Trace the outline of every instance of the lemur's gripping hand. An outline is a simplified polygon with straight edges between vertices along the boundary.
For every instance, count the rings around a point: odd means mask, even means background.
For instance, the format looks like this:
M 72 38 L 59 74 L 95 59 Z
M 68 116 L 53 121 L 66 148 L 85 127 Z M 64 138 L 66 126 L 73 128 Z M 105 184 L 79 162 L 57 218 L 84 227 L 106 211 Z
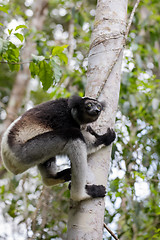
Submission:
M 115 139 L 116 137 L 115 131 L 113 129 L 109 128 L 108 128 L 106 133 L 102 135 L 97 134 L 91 127 L 92 126 L 87 126 L 87 130 L 88 132 L 96 137 L 96 140 L 94 144 L 96 146 L 100 146 L 98 145 L 104 144 L 106 146 L 110 145 Z

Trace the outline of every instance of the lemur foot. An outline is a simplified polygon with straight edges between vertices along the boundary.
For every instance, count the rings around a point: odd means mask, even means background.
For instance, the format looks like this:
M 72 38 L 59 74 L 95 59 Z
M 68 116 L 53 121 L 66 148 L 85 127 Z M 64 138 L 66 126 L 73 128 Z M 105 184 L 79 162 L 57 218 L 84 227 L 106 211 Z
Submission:
M 94 185 L 86 185 L 85 187 L 87 194 L 91 196 L 92 198 L 105 197 L 106 191 L 106 190 L 105 186 L 101 185 L 96 185 L 92 184 Z

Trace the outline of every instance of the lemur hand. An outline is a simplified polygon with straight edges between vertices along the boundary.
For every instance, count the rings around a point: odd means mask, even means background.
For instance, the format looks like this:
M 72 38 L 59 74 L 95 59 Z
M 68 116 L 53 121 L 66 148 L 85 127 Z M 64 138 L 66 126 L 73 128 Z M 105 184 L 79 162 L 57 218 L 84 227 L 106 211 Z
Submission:
M 92 126 L 87 126 L 87 131 L 91 134 L 95 136 L 96 138 L 95 146 L 100 146 L 98 145 L 104 144 L 106 146 L 110 145 L 115 139 L 116 137 L 115 131 L 111 128 L 108 128 L 106 133 L 102 135 L 97 134 L 91 127 Z

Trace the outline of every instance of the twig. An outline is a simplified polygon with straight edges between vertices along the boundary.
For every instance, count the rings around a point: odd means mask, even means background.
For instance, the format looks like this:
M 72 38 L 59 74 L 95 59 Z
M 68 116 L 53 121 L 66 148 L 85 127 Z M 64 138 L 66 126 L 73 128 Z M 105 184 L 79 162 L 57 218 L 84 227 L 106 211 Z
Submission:
M 43 200 L 43 197 L 45 193 L 45 187 L 43 187 L 43 188 L 40 195 L 37 203 L 36 208 L 31 218 L 32 222 L 32 227 L 33 235 L 31 239 L 33 239 L 33 237 L 36 231 L 36 223 L 38 212 L 41 207 L 43 203 L 42 204 Z
M 0 61 L 0 63 L 5 64 L 19 65 L 30 63 L 34 61 L 35 60 L 29 60 L 25 62 L 10 62 Z M 44 60 L 48 60 L 47 61 L 51 59 L 47 58 L 44 58 Z
M 126 45 L 127 40 L 130 29 L 133 19 L 135 13 L 138 6 L 140 2 L 140 0 L 137 0 L 132 10 L 127 26 L 126 31 L 124 37 L 124 42 L 122 48 L 120 48 L 115 59 L 111 65 L 107 73 L 106 79 L 105 80 L 100 87 L 98 91 L 96 99 L 98 99 L 101 93 L 104 88 L 107 81 L 114 67 L 117 62 L 122 51 Z
M 0 61 L 0 63 L 5 64 L 19 65 L 26 64 L 34 61 L 32 60 L 24 62 L 10 62 Z
M 119 240 L 112 231 L 108 228 L 106 224 L 104 222 L 104 226 L 109 233 L 110 233 L 113 238 L 114 236 L 114 239 Z
M 125 38 L 127 39 L 130 29 L 133 19 L 135 13 L 138 6 L 140 2 L 140 0 L 137 0 L 132 10 L 128 23 L 126 31 Z
M 125 45 L 125 42 L 118 52 L 116 57 L 109 69 L 107 73 L 106 79 L 104 81 L 100 87 L 97 94 L 96 99 L 98 99 L 101 93 L 104 88 L 107 81 L 114 67 L 117 62 L 122 51 Z

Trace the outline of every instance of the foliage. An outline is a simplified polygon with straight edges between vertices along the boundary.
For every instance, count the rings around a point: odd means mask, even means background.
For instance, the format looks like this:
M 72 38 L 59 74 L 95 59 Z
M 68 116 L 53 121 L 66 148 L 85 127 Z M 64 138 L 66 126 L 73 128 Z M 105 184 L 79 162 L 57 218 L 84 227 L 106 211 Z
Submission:
M 45 56 L 36 56 L 32 54 L 33 60 L 34 61 L 30 63 L 30 67 L 29 67 L 31 74 L 31 75 L 34 79 L 36 75 L 37 75 L 42 83 L 43 87 L 44 90 L 48 90 L 53 84 L 54 83 L 55 84 L 60 81 L 62 74 L 60 67 L 60 62 L 67 64 L 68 60 L 66 55 L 63 52 L 67 45 L 63 46 L 58 46 L 54 47 L 52 51 L 52 54 L 47 60 L 43 57 Z

